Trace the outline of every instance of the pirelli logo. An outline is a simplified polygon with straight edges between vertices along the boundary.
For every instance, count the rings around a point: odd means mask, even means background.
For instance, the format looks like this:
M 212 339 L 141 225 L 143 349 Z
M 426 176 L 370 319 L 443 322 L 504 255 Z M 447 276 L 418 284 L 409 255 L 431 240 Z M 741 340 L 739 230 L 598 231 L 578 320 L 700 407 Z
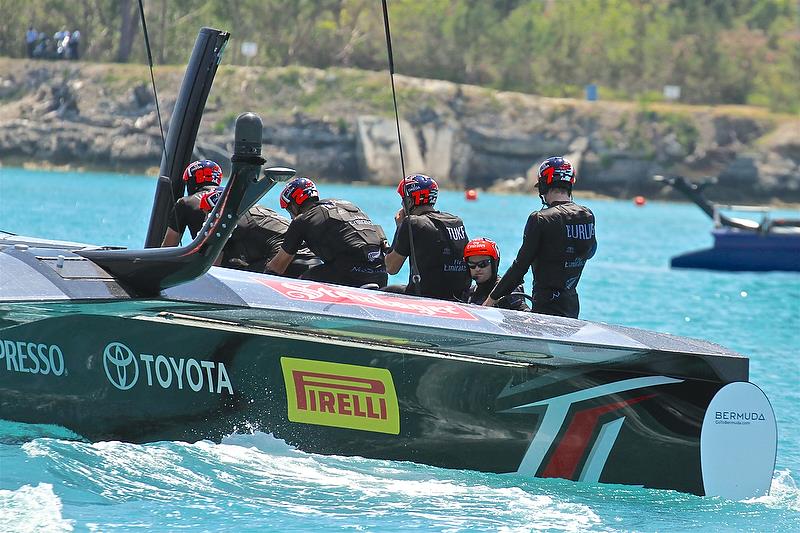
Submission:
M 287 395 L 289 420 L 295 422 L 393 434 L 399 434 L 399 407 L 391 373 L 385 369 L 293 358 L 281 357 L 281 364 Z

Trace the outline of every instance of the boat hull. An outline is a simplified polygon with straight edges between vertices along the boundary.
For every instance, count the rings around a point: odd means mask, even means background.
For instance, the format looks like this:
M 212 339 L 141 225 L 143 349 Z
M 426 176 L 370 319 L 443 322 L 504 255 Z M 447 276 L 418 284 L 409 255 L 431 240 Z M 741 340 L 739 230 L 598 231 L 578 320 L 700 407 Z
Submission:
M 675 268 L 691 268 L 730 271 L 800 271 L 800 233 L 794 232 L 765 234 L 756 232 L 729 230 L 714 230 L 715 247 L 679 255 L 671 260 L 671 266 Z
M 241 327 L 184 314 L 145 312 L 140 302 L 134 317 L 80 312 L 78 305 L 69 312 L 8 326 L 0 331 L 0 419 L 62 426 L 91 441 L 120 440 L 133 442 L 218 440 L 234 432 L 265 431 L 306 452 L 413 461 L 442 467 L 646 486 L 705 494 L 700 449 L 701 435 L 710 402 L 727 383 L 747 380 L 746 359 L 724 379 L 703 358 L 693 358 L 694 373 L 706 379 L 675 378 L 665 354 L 642 352 L 625 363 L 554 365 L 463 356 L 301 333 L 290 329 Z

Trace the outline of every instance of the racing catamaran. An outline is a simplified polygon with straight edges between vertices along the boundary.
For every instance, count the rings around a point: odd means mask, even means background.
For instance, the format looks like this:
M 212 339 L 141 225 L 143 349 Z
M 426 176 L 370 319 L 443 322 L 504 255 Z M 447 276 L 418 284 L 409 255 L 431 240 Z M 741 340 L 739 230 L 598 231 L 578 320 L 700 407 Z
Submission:
M 682 193 L 704 211 L 713 221 L 712 236 L 714 240 L 713 247 L 682 254 L 671 259 L 671 266 L 675 268 L 693 268 L 728 271 L 789 271 L 800 272 L 800 219 L 771 218 L 769 208 L 757 206 L 740 206 L 715 204 L 706 198 L 703 191 L 713 180 L 698 184 L 692 183 L 682 176 L 668 177 L 657 176 L 656 180 L 666 183 Z M 762 216 L 760 221 L 744 218 L 726 216 L 725 210 L 736 212 L 758 213 Z
M 749 381 L 748 358 L 712 343 L 630 328 L 270 276 L 210 266 L 241 215 L 276 183 L 294 174 L 290 168 L 262 168 L 260 118 L 247 112 L 237 119 L 231 179 L 196 240 L 183 248 L 127 250 L 3 234 L 0 238 L 0 419 L 31 424 L 56 424 L 89 441 L 219 440 L 234 432 L 262 430 L 306 452 L 411 461 L 445 467 L 594 482 L 629 484 L 738 499 L 766 494 L 772 479 L 777 441 L 775 418 L 765 394 Z M 203 27 L 195 45 L 171 120 L 146 245 L 159 244 L 173 199 L 182 192 L 181 173 L 190 158 L 200 118 L 228 33 Z

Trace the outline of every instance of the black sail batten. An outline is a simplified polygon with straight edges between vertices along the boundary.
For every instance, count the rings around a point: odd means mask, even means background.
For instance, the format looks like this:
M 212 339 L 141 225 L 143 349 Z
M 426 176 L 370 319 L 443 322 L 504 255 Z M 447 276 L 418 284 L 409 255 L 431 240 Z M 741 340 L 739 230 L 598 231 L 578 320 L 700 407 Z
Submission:
M 206 27 L 199 32 L 187 67 L 169 123 L 166 144 L 160 167 L 160 177 L 158 181 L 145 243 L 146 248 L 157 248 L 162 242 L 175 200 L 183 195 L 182 173 L 191 159 L 200 122 L 207 98 L 226 44 L 230 36 L 228 32 Z
M 200 231 L 192 242 L 183 247 L 154 248 L 138 250 L 80 250 L 75 253 L 90 260 L 111 274 L 130 290 L 141 296 L 156 295 L 162 290 L 191 280 L 205 273 L 212 265 L 235 228 L 239 217 L 257 202 L 277 182 L 294 174 L 294 170 L 281 168 L 267 169 L 261 176 L 261 167 L 265 161 L 260 154 L 262 127 L 261 119 L 252 113 L 245 113 L 237 119 L 231 177 L 220 198 Z

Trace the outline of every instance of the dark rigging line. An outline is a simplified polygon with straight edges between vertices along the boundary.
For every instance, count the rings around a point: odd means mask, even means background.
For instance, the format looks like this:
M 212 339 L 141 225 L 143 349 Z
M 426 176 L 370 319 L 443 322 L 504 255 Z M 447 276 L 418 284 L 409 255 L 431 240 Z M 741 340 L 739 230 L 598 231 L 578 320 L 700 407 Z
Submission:
M 151 49 L 144 11 L 143 0 L 138 0 L 140 14 L 148 59 L 150 73 L 152 86 L 155 102 L 161 137 L 163 153 L 166 153 L 166 148 L 164 132 L 156 86 L 154 77 L 153 64 Z
M 402 177 L 402 200 L 409 241 L 411 278 L 416 294 L 420 296 L 421 284 L 421 278 L 417 265 L 410 216 L 410 209 L 406 201 L 407 195 L 405 185 L 405 172 L 403 148 L 401 134 L 397 101 L 394 79 L 394 66 L 387 3 L 387 0 L 382 0 L 382 4 L 389 68 L 395 116 L 398 141 L 399 146 Z

